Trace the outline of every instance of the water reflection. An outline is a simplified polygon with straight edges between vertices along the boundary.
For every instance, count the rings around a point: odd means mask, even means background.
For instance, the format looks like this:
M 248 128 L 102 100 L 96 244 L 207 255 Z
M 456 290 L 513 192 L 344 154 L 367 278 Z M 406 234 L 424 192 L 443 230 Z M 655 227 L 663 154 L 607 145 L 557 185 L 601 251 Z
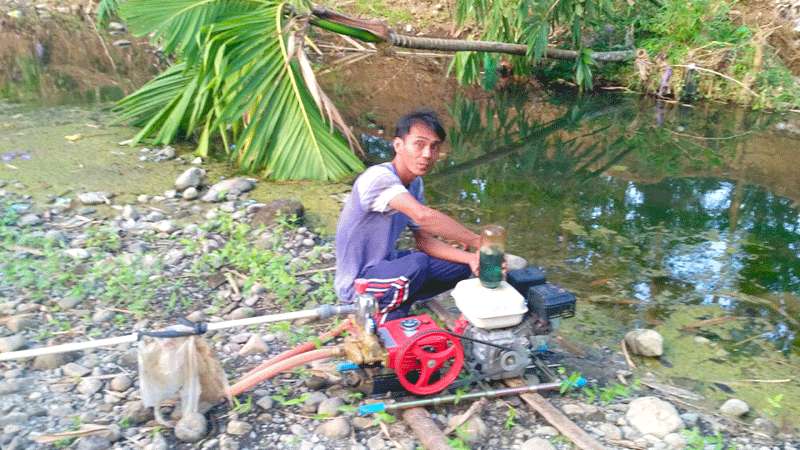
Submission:
M 800 179 L 784 171 L 784 158 L 790 157 L 800 141 L 768 131 L 777 118 L 708 107 L 695 109 L 660 105 L 620 97 L 604 96 L 575 99 L 552 98 L 560 113 L 544 119 L 530 112 L 536 105 L 500 96 L 474 101 L 460 96 L 452 103 L 452 156 L 428 181 L 429 202 L 444 208 L 466 223 L 500 222 L 509 226 L 511 246 L 518 252 L 551 269 L 552 274 L 585 296 L 602 295 L 641 302 L 629 319 L 633 323 L 650 320 L 665 320 L 680 305 L 715 305 L 734 315 L 770 318 L 769 329 L 762 330 L 777 348 L 788 352 L 795 343 L 796 324 L 789 319 L 800 310 L 800 234 L 796 204 L 800 196 Z M 765 157 L 762 142 L 771 141 L 770 157 Z M 792 199 L 774 192 L 796 194 Z

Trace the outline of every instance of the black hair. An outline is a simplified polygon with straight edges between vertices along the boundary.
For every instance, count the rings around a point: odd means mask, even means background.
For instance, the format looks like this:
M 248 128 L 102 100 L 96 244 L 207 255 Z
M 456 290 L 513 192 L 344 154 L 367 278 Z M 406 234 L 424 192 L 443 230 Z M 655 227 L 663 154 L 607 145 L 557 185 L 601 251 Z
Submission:
M 423 125 L 434 131 L 440 140 L 444 141 L 446 138 L 446 133 L 437 114 L 433 110 L 427 109 L 419 109 L 411 112 L 401 117 L 396 124 L 395 137 L 404 138 L 408 135 L 412 126 L 416 124 Z

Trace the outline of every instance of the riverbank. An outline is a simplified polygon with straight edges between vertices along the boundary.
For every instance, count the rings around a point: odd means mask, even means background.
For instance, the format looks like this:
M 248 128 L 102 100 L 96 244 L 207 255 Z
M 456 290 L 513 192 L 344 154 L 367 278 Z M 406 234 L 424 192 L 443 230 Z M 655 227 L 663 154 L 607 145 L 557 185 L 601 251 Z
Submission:
M 74 197 L 54 199 L 50 204 L 31 202 L 28 187 L 10 178 L 0 181 L 2 256 L 2 304 L 3 324 L 0 351 L 114 336 L 171 325 L 177 317 L 208 321 L 242 318 L 333 302 L 332 273 L 326 270 L 335 262 L 331 243 L 297 221 L 274 215 L 274 208 L 230 191 L 221 203 L 187 200 L 157 191 L 142 195 L 135 204 L 117 203 L 113 194 L 76 192 Z M 191 448 L 158 423 L 141 402 L 134 348 L 126 347 L 40 357 L 31 361 L 1 364 L 4 380 L 0 384 L 3 433 L 0 440 L 5 449 L 47 448 L 46 441 L 58 448 L 74 445 L 77 449 L 125 448 Z M 567 370 L 592 374 L 589 387 L 565 396 L 551 395 L 548 399 L 608 448 L 695 448 L 722 443 L 739 448 L 794 449 L 796 440 L 767 419 L 759 418 L 750 424 L 691 406 L 702 399 L 696 394 L 660 383 L 645 373 L 632 374 L 626 367 L 621 353 L 611 349 L 583 349 L 594 356 L 570 354 L 556 345 L 555 360 L 563 360 Z M 206 449 L 270 448 L 335 449 L 417 448 L 418 443 L 406 426 L 387 415 L 376 418 L 354 417 L 353 410 L 363 396 L 345 387 L 330 365 L 312 365 L 310 370 L 295 371 L 240 398 L 233 408 L 217 406 L 207 411 L 209 433 L 194 445 Z M 473 448 L 570 449 L 568 441 L 514 398 L 493 401 L 454 433 L 452 445 Z M 220 331 L 206 336 L 229 379 L 327 328 L 330 324 L 301 322 Z M 433 419 L 443 428 L 469 405 L 434 408 Z M 179 406 L 161 408 L 166 418 L 179 419 Z M 283 209 L 299 214 L 299 203 L 282 202 Z M 591 367 L 602 360 L 602 373 Z M 98 210 L 97 201 L 111 208 Z
M 109 126 L 105 114 L 72 108 L 64 111 L 50 109 L 22 110 L 11 107 L 4 118 L 4 160 L 0 168 L 1 220 L 0 341 L 4 350 L 115 336 L 173 324 L 178 316 L 212 321 L 292 310 L 335 301 L 332 288 L 333 244 L 315 207 L 303 203 L 319 195 L 295 183 L 277 184 L 232 177 L 220 178 L 226 167 L 197 160 L 186 149 L 130 147 L 117 145 L 131 130 Z M 703 444 L 727 443 L 742 448 L 795 449 L 797 439 L 791 422 L 783 422 L 780 399 L 771 410 L 753 409 L 741 419 L 732 419 L 716 410 L 723 402 L 666 383 L 644 369 L 631 371 L 617 346 L 575 344 L 571 340 L 555 341 L 552 362 L 589 377 L 589 388 L 563 396 L 549 394 L 548 399 L 608 448 L 698 448 Z M 135 352 L 128 346 L 2 365 L 0 388 L 4 448 L 50 447 L 34 440 L 96 426 L 96 430 L 77 439 L 69 434 L 52 436 L 58 447 L 95 448 L 188 448 L 141 406 Z M 361 394 L 344 387 L 329 365 L 299 371 L 259 387 L 232 407 L 221 405 L 207 411 L 209 433 L 198 445 L 202 448 L 415 448 L 419 444 L 402 421 L 385 416 L 377 419 L 355 417 L 352 409 L 364 399 Z M 452 445 L 476 448 L 571 448 L 564 437 L 515 398 L 493 401 L 452 435 Z M 234 379 L 258 363 L 326 329 L 330 323 L 299 323 L 220 331 L 207 337 L 229 380 Z M 442 429 L 469 404 L 432 409 L 434 419 Z M 306 217 L 304 223 L 274 217 L 271 211 L 278 203 L 290 214 Z M 201 200 L 219 182 L 230 183 L 222 196 Z M 347 188 L 319 201 L 338 206 Z M 166 418 L 178 418 L 175 405 L 162 409 Z M 657 369 L 660 363 L 636 358 L 639 363 Z M 40 126 L 46 118 L 62 125 Z M 261 198 L 263 191 L 279 197 Z M 293 194 L 276 194 L 285 188 Z

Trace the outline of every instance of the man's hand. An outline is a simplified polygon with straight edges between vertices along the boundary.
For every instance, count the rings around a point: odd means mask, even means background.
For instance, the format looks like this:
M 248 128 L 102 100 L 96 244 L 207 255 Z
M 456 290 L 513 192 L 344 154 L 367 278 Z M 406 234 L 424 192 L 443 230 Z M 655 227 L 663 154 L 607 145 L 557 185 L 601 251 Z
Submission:
M 479 267 L 480 253 L 479 251 L 475 251 L 475 253 L 471 256 L 473 256 L 469 261 L 468 263 L 471 271 L 475 276 L 479 276 Z

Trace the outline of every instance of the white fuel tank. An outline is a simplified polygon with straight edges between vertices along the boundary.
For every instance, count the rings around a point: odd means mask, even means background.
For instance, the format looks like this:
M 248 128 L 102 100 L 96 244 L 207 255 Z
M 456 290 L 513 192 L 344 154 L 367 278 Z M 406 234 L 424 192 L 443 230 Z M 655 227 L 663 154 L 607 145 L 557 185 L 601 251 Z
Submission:
M 528 310 L 525 299 L 518 291 L 505 281 L 501 282 L 497 288 L 493 289 L 486 288 L 481 285 L 479 278 L 472 278 L 458 282 L 451 294 L 455 300 L 455 304 L 473 326 L 485 329 L 495 329 L 515 326 L 521 322 L 524 315 Z

